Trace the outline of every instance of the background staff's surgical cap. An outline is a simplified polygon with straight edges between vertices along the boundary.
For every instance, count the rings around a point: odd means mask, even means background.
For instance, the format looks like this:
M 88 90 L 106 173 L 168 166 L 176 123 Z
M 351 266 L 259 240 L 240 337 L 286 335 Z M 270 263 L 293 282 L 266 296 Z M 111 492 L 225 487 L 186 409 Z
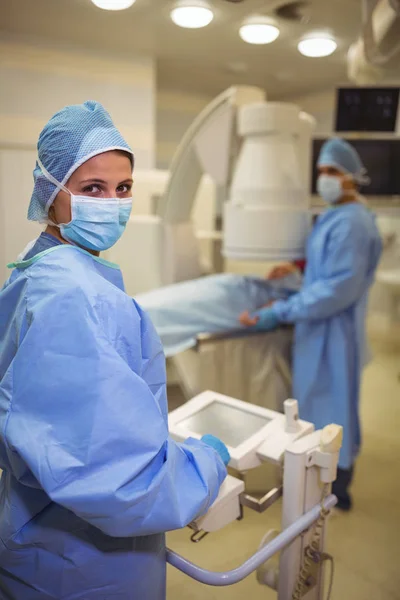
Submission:
M 334 138 L 327 141 L 322 147 L 317 163 L 317 167 L 328 166 L 334 167 L 346 174 L 351 174 L 356 182 L 363 184 L 369 183 L 369 180 L 366 174 L 366 170 L 359 155 L 353 147 L 347 142 L 339 138 Z
M 88 101 L 83 104 L 67 106 L 53 116 L 44 128 L 39 137 L 37 149 L 39 158 L 46 170 L 59 182 L 65 185 L 68 180 L 76 169 L 92 157 L 107 151 L 116 150 L 123 150 L 132 155 L 133 166 L 133 152 L 114 125 L 109 114 L 102 105 L 94 101 Z M 34 187 L 28 211 L 28 219 L 35 221 L 45 221 L 50 207 L 59 191 L 55 185 L 46 179 L 37 163 L 33 172 L 34 180 Z

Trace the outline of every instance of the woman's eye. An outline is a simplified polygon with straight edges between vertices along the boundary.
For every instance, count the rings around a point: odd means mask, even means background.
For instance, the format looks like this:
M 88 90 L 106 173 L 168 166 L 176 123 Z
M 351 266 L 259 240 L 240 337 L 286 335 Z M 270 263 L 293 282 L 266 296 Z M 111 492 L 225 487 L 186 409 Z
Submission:
M 94 185 L 91 185 L 87 186 L 82 190 L 86 193 L 91 194 L 96 194 L 101 192 L 100 186 L 92 184 Z
M 133 185 L 127 184 L 123 184 L 117 188 L 117 192 L 122 194 L 127 193 L 131 190 L 132 186 Z

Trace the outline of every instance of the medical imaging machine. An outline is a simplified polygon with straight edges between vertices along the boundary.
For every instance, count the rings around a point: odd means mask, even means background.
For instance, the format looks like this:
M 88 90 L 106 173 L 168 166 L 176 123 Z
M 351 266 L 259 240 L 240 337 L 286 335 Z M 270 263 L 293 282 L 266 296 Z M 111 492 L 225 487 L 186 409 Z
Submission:
M 359 38 L 350 48 L 348 58 L 348 78 L 359 85 L 373 85 L 379 82 L 386 81 L 390 83 L 398 81 L 400 50 L 400 0 L 361 0 L 362 11 L 361 34 Z
M 168 549 L 167 562 L 197 581 L 214 586 L 225 586 L 234 584 L 256 571 L 259 583 L 277 591 L 279 600 L 321 600 L 324 596 L 324 562 L 333 558 L 324 552 L 324 542 L 326 518 L 337 499 L 331 495 L 331 483 L 335 480 L 342 433 L 340 426 L 331 425 L 320 431 L 314 431 L 313 424 L 300 420 L 296 400 L 287 400 L 282 414 L 209 391 L 193 399 L 168 415 L 171 436 L 179 442 L 191 437 L 199 439 L 206 433 L 211 433 L 221 438 L 227 445 L 231 456 L 229 466 L 233 474 L 228 475 L 216 500 L 207 513 L 192 523 L 192 541 L 201 541 L 208 533 L 217 531 L 232 522 L 243 518 L 243 507 L 262 513 L 282 496 L 282 531 L 271 530 L 264 536 L 257 552 L 240 566 L 228 572 L 218 573 L 202 569 Z M 260 499 L 247 493 L 242 475 L 265 462 L 280 466 L 283 471 L 283 485 L 270 490 Z M 279 551 L 281 552 L 278 566 L 269 559 Z
M 173 158 L 167 182 L 160 172 L 136 173 L 137 196 L 160 197 L 154 214 L 134 215 L 129 222 L 126 233 L 117 245 L 107 253 L 109 258 L 118 262 L 123 269 L 128 293 L 136 294 L 188 279 L 193 279 L 201 275 L 197 245 L 191 218 L 197 194 L 204 175 L 208 175 L 220 193 L 223 206 L 222 230 L 223 254 L 227 259 L 243 261 L 277 261 L 298 259 L 304 257 L 304 243 L 310 227 L 309 192 L 311 164 L 311 141 L 315 120 L 293 104 L 268 102 L 262 89 L 238 86 L 227 90 L 211 102 L 197 117 L 184 136 Z M 131 260 L 139 255 L 141 260 Z

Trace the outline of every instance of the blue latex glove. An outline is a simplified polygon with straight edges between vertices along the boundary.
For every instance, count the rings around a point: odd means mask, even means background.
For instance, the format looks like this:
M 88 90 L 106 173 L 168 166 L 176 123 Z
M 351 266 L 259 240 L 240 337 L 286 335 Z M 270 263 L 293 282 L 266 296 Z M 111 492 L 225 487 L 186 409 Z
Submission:
M 280 321 L 273 308 L 268 307 L 260 309 L 251 315 L 252 318 L 259 318 L 256 324 L 252 326 L 252 328 L 263 331 L 270 331 L 275 329 L 280 325 Z
M 201 441 L 214 449 L 219 455 L 226 467 L 231 459 L 230 454 L 225 444 L 218 438 L 210 434 L 202 436 Z

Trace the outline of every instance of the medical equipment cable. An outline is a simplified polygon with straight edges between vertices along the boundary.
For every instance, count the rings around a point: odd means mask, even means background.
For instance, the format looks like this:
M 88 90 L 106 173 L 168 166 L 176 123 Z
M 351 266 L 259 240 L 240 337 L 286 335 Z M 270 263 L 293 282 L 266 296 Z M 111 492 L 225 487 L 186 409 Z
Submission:
M 326 600 L 331 600 L 331 598 L 333 587 L 335 568 L 334 557 L 328 554 L 323 554 L 323 559 L 329 561 L 331 566 L 330 579 L 328 592 Z
M 333 557 L 327 554 L 320 552 L 320 546 L 323 529 L 326 519 L 331 512 L 324 507 L 324 501 L 329 493 L 329 484 L 324 484 L 321 502 L 321 510 L 320 515 L 314 526 L 314 532 L 309 544 L 305 550 L 303 562 L 300 571 L 292 597 L 292 600 L 301 600 L 304 594 L 309 591 L 310 587 L 309 579 L 310 575 L 311 567 L 317 562 L 321 563 L 325 560 L 331 560 L 331 576 L 327 599 L 330 600 L 333 584 L 334 566 Z

